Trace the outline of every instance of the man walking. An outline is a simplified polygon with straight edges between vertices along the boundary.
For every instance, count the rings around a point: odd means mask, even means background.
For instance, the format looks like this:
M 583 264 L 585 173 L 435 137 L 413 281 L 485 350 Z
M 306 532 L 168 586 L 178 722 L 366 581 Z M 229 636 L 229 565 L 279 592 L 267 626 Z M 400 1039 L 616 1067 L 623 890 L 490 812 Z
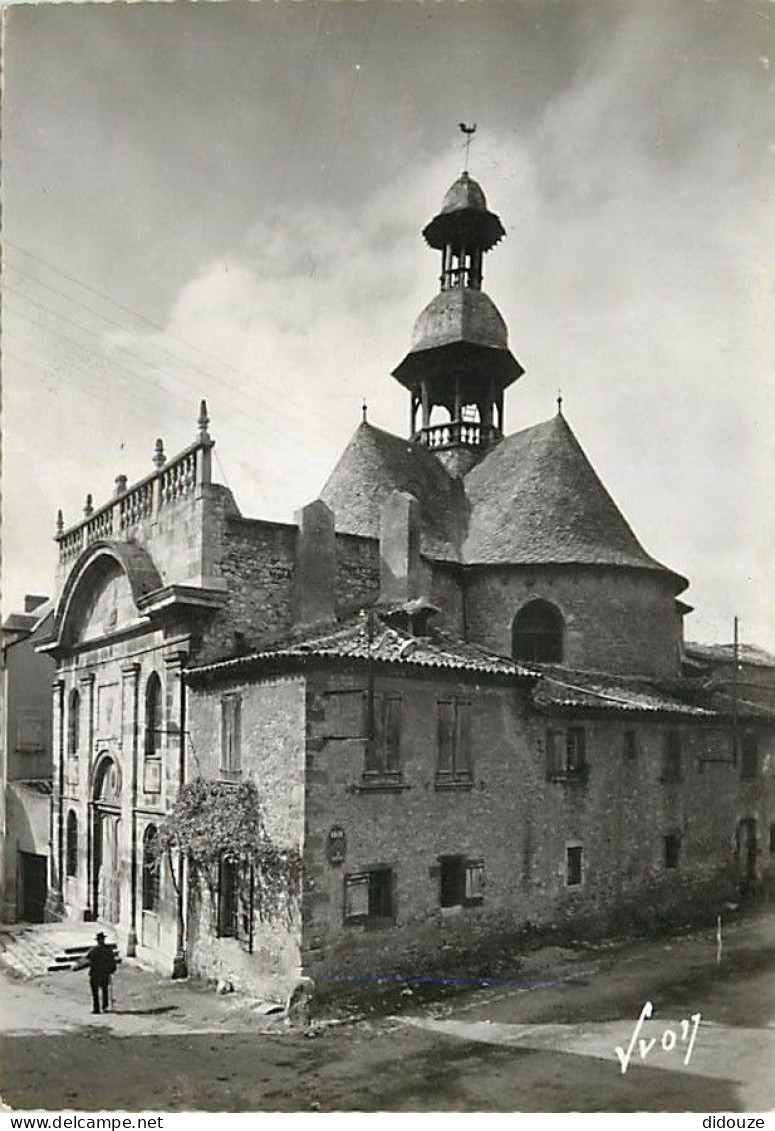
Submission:
M 83 961 L 78 964 L 80 968 L 88 966 L 93 1005 L 92 1012 L 96 1014 L 100 1014 L 100 997 L 103 1012 L 108 1010 L 109 1006 L 108 997 L 111 978 L 116 969 L 116 962 L 113 947 L 105 945 L 105 935 L 102 931 L 96 934 L 97 945 L 91 948 Z

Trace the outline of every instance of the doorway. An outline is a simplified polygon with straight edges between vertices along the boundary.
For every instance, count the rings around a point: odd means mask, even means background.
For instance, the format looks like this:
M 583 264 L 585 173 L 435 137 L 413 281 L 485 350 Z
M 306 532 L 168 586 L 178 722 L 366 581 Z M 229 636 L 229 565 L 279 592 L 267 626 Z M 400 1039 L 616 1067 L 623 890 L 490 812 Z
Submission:
M 750 895 L 756 891 L 758 880 L 757 823 L 755 818 L 745 818 L 739 823 L 736 835 L 736 859 L 741 891 L 741 895 Z
M 19 852 L 19 901 L 18 918 L 22 921 L 37 923 L 43 923 L 47 891 L 48 857 L 26 852 Z

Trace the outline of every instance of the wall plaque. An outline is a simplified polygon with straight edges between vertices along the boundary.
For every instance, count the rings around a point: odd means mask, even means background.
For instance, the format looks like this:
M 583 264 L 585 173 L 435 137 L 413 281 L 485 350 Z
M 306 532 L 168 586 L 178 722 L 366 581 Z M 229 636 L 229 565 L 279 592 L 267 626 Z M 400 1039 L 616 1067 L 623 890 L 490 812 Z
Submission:
M 342 864 L 346 857 L 347 843 L 345 830 L 340 826 L 334 824 L 329 832 L 326 845 L 326 854 L 328 861 L 333 867 Z

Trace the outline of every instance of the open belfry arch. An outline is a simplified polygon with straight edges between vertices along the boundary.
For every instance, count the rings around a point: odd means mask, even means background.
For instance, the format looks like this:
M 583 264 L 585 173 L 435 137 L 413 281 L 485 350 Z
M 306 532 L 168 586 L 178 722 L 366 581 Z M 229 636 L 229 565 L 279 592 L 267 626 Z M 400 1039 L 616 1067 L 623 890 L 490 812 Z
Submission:
M 418 317 L 412 335 L 412 348 L 392 374 L 410 393 L 410 437 L 437 452 L 451 453 L 442 457 L 444 464 L 453 469 L 468 469 L 504 432 L 504 392 L 524 371 L 509 350 L 506 323 L 483 288 L 484 257 L 506 233 L 498 216 L 489 210 L 481 187 L 465 170 L 448 190 L 440 211 L 422 231 L 428 245 L 441 254 L 440 291 Z M 434 424 L 434 409 L 442 407 L 448 419 Z

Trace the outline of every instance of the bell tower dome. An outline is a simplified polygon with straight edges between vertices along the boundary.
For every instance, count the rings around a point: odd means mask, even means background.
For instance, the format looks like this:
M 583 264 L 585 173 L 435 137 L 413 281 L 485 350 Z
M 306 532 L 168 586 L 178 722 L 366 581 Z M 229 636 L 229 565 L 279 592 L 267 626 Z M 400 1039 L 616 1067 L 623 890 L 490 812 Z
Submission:
M 507 326 L 491 299 L 482 290 L 484 255 L 506 234 L 498 216 L 489 210 L 482 188 L 465 170 L 448 190 L 441 209 L 422 232 L 428 245 L 441 253 L 440 291 L 415 322 L 410 351 L 392 374 L 410 393 L 410 439 L 432 449 L 452 474 L 463 475 L 502 437 L 504 390 L 525 372 L 509 350 Z M 447 415 L 444 420 L 432 420 L 436 408 Z

